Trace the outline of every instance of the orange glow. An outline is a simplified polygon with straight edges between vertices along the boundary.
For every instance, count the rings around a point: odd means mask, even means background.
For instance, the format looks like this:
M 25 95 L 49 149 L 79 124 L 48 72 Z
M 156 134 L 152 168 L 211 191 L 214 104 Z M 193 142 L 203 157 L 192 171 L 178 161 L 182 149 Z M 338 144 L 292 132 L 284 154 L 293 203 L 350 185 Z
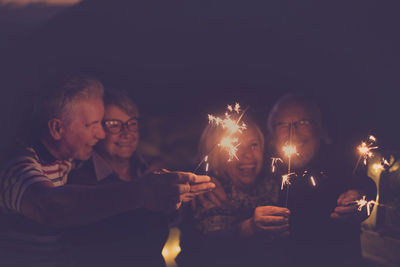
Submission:
M 291 156 L 299 154 L 297 152 L 296 146 L 288 144 L 282 147 L 283 152 L 284 152 L 286 157 L 290 158 Z

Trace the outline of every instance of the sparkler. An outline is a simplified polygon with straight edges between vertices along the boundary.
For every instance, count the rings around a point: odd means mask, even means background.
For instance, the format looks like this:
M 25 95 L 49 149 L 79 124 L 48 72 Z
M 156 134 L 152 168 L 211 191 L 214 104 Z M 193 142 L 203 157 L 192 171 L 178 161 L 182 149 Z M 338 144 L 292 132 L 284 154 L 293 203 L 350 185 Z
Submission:
M 275 157 L 271 157 L 271 169 L 272 173 L 274 173 L 276 169 L 276 165 L 278 161 L 279 162 L 283 163 L 282 159 L 280 158 Z
M 243 121 L 240 125 L 240 121 L 244 114 L 247 109 L 245 109 L 236 121 L 232 119 L 229 113 L 233 113 L 240 114 L 241 112 L 240 104 L 236 102 L 233 108 L 231 105 L 226 106 L 228 111 L 225 114 L 223 118 L 217 117 L 210 114 L 208 115 L 209 123 L 213 123 L 217 126 L 219 126 L 223 129 L 227 131 L 228 136 L 223 137 L 217 145 L 228 152 L 229 158 L 228 156 L 228 161 L 232 161 L 234 158 L 238 159 L 236 154 L 239 146 L 240 145 L 239 141 L 237 137 L 233 137 L 233 135 L 240 133 L 248 127 L 246 125 Z
M 194 172 L 198 170 L 203 163 L 207 163 L 206 164 L 205 168 L 207 173 L 209 169 L 208 156 L 217 146 L 224 150 L 228 153 L 228 162 L 238 158 L 236 154 L 238 150 L 239 144 L 239 138 L 233 136 L 242 133 L 247 127 L 244 122 L 240 122 L 244 114 L 247 110 L 247 108 L 242 111 L 239 103 L 235 103 L 235 106 L 229 105 L 227 106 L 227 110 L 223 117 L 219 117 L 209 114 L 208 113 L 208 117 L 209 123 L 220 127 L 225 130 L 227 135 L 222 137 L 220 141 L 213 146 L 212 147 L 209 152 L 201 161 L 196 168 Z M 231 116 L 232 113 L 240 114 L 237 120 L 234 120 Z
M 293 171 L 292 173 L 290 173 L 283 175 L 282 176 L 281 190 L 283 190 L 284 186 L 287 185 L 285 186 L 291 185 L 290 178 L 294 177 L 296 175 Z M 286 204 L 287 206 L 287 203 Z
M 357 148 L 357 149 L 360 154 L 359 158 L 357 162 L 353 171 L 353 175 L 354 174 L 361 160 L 363 160 L 363 164 L 366 165 L 367 165 L 367 163 L 368 159 L 373 157 L 373 153 L 374 152 L 370 151 L 378 148 L 378 146 L 376 146 L 376 138 L 372 135 L 370 135 L 367 142 L 363 141 Z
M 290 176 L 293 176 L 291 172 L 291 157 L 294 155 L 298 155 L 296 147 L 292 143 L 292 131 L 293 123 L 290 123 L 289 127 L 289 143 L 285 144 L 282 148 L 282 150 L 287 158 L 288 158 L 288 170 L 287 175 L 283 175 L 282 177 L 282 181 L 281 190 L 283 190 L 285 184 L 287 186 L 286 197 L 286 208 L 288 205 L 289 185 L 291 184 L 289 180 Z
M 228 157 L 228 162 L 232 161 L 234 158 L 237 159 L 238 159 L 236 153 L 240 144 L 239 142 L 238 144 L 238 138 L 233 138 L 229 136 L 228 137 L 224 137 L 218 145 L 220 147 L 224 149 L 228 152 L 229 158 Z
M 364 206 L 366 206 L 367 210 L 367 215 L 370 216 L 371 212 L 371 206 L 377 204 L 376 201 L 372 200 L 368 201 L 367 202 L 366 197 L 365 195 L 359 200 L 357 200 L 352 203 L 356 203 L 358 206 L 358 211 L 361 211 Z
M 313 176 L 311 176 L 310 179 L 311 182 L 314 187 L 316 186 L 316 184 L 315 180 Z
M 285 155 L 288 159 L 288 173 L 290 173 L 291 167 L 291 157 L 294 155 L 298 155 L 296 147 L 297 146 L 291 145 L 291 140 L 290 143 L 283 146 L 282 149 L 285 154 Z

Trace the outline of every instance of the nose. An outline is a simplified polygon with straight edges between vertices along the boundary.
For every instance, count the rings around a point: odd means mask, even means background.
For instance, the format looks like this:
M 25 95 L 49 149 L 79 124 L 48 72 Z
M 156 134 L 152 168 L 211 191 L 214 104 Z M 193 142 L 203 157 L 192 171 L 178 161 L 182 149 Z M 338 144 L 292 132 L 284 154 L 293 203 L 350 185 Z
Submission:
M 101 123 L 98 128 L 97 126 L 95 133 L 95 137 L 98 139 L 104 139 L 105 137 L 105 132 L 103 127 Z
M 247 159 L 252 159 L 254 156 L 254 152 L 252 148 L 250 147 L 252 146 L 248 146 L 246 147 L 242 147 L 242 149 L 240 149 L 240 157 Z

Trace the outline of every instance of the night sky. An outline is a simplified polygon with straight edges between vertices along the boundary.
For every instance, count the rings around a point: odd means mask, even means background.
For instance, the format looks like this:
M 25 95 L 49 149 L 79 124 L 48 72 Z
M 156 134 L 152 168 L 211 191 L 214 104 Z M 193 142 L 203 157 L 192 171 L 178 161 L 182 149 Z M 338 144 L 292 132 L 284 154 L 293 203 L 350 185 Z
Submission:
M 196 159 L 196 146 L 202 130 L 207 123 L 207 113 L 223 112 L 227 104 L 237 101 L 250 109 L 264 126 L 267 113 L 278 97 L 288 92 L 303 92 L 314 96 L 322 108 L 325 125 L 335 141 L 348 147 L 350 154 L 361 140 L 371 133 L 375 134 L 383 149 L 400 149 L 399 102 L 399 15 L 394 1 L 319 1 L 303 0 L 241 1 L 237 0 L 167 1 L 87 0 L 74 5 L 31 4 L 22 6 L 0 4 L 0 67 L 1 109 L 3 125 L 1 148 L 7 147 L 23 124 L 33 98 L 40 89 L 40 85 L 48 76 L 63 72 L 82 72 L 96 76 L 110 88 L 123 88 L 129 90 L 139 106 L 142 116 L 142 149 L 152 155 L 165 157 L 169 167 L 190 169 Z

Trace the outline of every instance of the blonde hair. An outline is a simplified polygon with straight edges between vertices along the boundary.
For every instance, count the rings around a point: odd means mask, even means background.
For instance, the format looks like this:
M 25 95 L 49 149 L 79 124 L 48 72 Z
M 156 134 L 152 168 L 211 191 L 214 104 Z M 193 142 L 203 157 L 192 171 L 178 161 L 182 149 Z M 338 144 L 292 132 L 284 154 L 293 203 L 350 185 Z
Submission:
M 226 134 L 226 130 L 225 130 L 220 127 L 213 124 L 209 124 L 204 130 L 201 136 L 199 144 L 198 149 L 199 160 L 203 160 L 207 156 L 210 170 L 211 169 L 215 175 L 219 175 L 224 176 L 226 165 L 227 159 L 224 154 L 220 152 L 218 148 L 218 144 L 222 137 Z M 262 150 L 264 149 L 264 136 L 258 125 L 254 121 L 250 116 L 245 115 L 242 119 L 246 125 L 246 129 L 242 132 L 246 135 L 246 131 L 250 129 L 254 129 L 259 139 Z

